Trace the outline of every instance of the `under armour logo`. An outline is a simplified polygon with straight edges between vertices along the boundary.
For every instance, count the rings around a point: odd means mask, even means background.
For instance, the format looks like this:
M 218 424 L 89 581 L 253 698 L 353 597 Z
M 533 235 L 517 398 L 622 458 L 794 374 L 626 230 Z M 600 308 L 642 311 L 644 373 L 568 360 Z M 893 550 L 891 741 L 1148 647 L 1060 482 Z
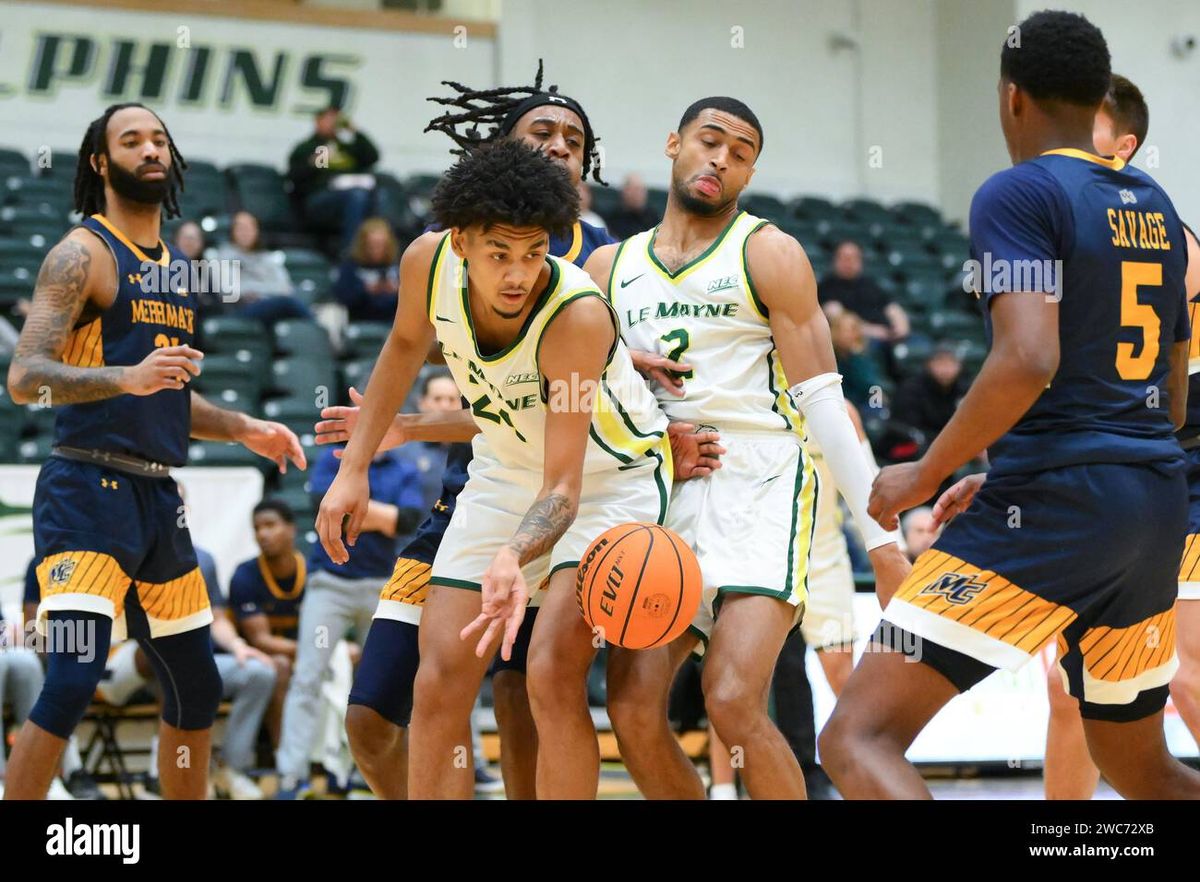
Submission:
M 102 478 L 100 483 L 101 483 L 102 488 L 111 489 L 119 489 L 118 481 L 115 479 Z
M 143 277 L 139 272 L 135 274 L 128 274 L 127 277 L 129 284 L 136 284 L 140 285 Z

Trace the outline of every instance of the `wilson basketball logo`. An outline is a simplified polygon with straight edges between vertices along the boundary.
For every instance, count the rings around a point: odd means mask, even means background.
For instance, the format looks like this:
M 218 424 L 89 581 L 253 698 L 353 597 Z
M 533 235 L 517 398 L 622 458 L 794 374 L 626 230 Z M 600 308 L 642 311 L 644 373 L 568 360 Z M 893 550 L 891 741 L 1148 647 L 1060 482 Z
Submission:
M 920 593 L 943 596 L 950 604 L 965 605 L 974 599 L 988 585 L 984 583 L 975 581 L 977 575 L 967 575 L 955 573 L 946 573 L 925 587 Z

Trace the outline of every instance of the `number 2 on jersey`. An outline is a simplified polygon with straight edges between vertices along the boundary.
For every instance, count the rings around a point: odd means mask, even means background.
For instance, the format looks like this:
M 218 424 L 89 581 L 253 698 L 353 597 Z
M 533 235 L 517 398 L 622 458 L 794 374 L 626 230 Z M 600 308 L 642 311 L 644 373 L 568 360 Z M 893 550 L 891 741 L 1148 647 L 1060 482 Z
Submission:
M 1123 261 L 1121 265 L 1121 327 L 1139 328 L 1143 334 L 1140 348 L 1129 342 L 1117 342 L 1116 363 L 1117 374 L 1124 380 L 1146 380 L 1151 374 L 1159 354 L 1161 322 L 1152 305 L 1139 302 L 1137 297 L 1138 287 L 1162 286 L 1162 265 L 1158 263 Z M 1135 348 L 1140 350 L 1139 355 L 1134 355 Z
M 663 335 L 660 339 L 668 343 L 674 343 L 673 347 L 665 357 L 671 361 L 680 362 L 683 355 L 690 346 L 690 335 L 686 329 L 680 328 Z M 680 379 L 692 379 L 695 372 L 690 370 L 685 372 L 671 371 L 672 375 Z

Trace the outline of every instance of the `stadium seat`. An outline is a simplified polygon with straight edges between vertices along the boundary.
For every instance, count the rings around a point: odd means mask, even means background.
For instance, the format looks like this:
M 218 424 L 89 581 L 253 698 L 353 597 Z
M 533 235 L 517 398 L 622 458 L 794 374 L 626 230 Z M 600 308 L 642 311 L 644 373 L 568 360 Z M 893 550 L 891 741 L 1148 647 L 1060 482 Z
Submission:
M 242 348 L 254 350 L 261 348 L 264 344 L 271 345 L 272 338 L 261 322 L 234 315 L 219 315 L 203 319 L 202 326 L 206 349 L 210 352 L 232 352 Z
M 309 360 L 327 363 L 332 360 L 332 349 L 327 332 L 322 326 L 314 322 L 301 319 L 287 319 L 275 322 L 273 329 L 277 351 L 287 356 L 299 356 Z
M 4 196 L 5 204 L 16 206 L 33 207 L 44 206 L 56 215 L 64 215 L 72 209 L 73 203 L 72 182 L 63 178 L 10 176 L 7 180 Z
M 0 148 L 0 177 L 17 176 L 28 176 L 31 171 L 31 164 L 29 158 L 19 151 L 7 148 Z
M 42 464 L 49 457 L 53 443 L 52 437 L 48 434 L 21 441 L 17 444 L 17 462 L 25 464 Z
M 774 221 L 784 219 L 788 214 L 787 208 L 783 201 L 774 195 L 763 193 L 750 193 L 742 196 L 739 200 L 739 206 L 754 215 Z
M 323 389 L 332 402 L 337 396 L 336 377 L 332 362 L 318 362 L 306 355 L 279 359 L 272 364 L 273 388 L 283 393 L 298 397 L 306 395 L 313 399 Z
M 833 203 L 826 199 L 820 197 L 804 196 L 793 200 L 788 206 L 794 218 L 814 220 L 828 219 L 837 213 Z
M 228 467 L 247 466 L 266 472 L 275 468 L 272 462 L 261 457 L 239 444 L 210 441 L 194 441 L 189 445 L 188 460 L 190 465 L 202 466 L 224 466 Z
M 384 343 L 390 334 L 391 328 L 390 324 L 379 322 L 358 322 L 347 325 L 343 335 L 343 345 L 346 358 L 356 359 L 375 359 L 379 354 Z
M 342 397 L 347 397 L 346 388 L 351 386 L 357 389 L 360 393 L 364 391 L 373 368 L 375 359 L 371 357 L 343 362 L 340 366 L 342 381 Z
M 920 225 L 928 223 L 939 224 L 943 221 L 937 209 L 927 204 L 913 201 L 905 201 L 895 204 L 891 209 L 893 216 L 912 225 Z
M 592 197 L 592 210 L 604 217 L 613 213 L 619 208 L 621 200 L 620 188 L 603 186 L 595 183 L 588 184 Z
M 864 198 L 846 200 L 839 207 L 844 218 L 866 224 L 885 223 L 891 218 L 887 209 L 880 203 L 872 199 Z

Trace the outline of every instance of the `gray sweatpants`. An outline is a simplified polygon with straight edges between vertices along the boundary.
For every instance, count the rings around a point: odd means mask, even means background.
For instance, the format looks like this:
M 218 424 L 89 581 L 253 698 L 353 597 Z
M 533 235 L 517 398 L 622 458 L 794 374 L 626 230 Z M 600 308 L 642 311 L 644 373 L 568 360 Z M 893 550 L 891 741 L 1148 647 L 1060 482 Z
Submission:
M 338 641 L 354 626 L 360 641 L 364 641 L 380 597 L 379 593 L 388 576 L 359 579 L 347 579 L 319 569 L 309 577 L 301 605 L 295 665 L 285 702 L 280 743 L 276 755 L 277 770 L 281 776 L 302 780 L 308 776 L 309 761 L 321 719 L 321 688 L 332 652 Z
M 27 719 L 41 691 L 44 681 L 44 673 L 37 654 L 29 649 L 17 646 L 0 649 L 0 709 L 7 702 L 11 702 L 15 720 L 19 725 Z M 3 778 L 6 766 L 2 741 L 0 741 L 0 778 Z M 4 736 L 0 730 L 0 740 Z
M 256 739 L 275 687 L 276 669 L 252 657 L 240 666 L 232 654 L 216 653 L 214 658 L 223 683 L 223 698 L 232 701 L 230 713 L 226 721 L 221 748 L 222 759 L 226 765 L 238 771 L 244 771 L 253 765 Z

